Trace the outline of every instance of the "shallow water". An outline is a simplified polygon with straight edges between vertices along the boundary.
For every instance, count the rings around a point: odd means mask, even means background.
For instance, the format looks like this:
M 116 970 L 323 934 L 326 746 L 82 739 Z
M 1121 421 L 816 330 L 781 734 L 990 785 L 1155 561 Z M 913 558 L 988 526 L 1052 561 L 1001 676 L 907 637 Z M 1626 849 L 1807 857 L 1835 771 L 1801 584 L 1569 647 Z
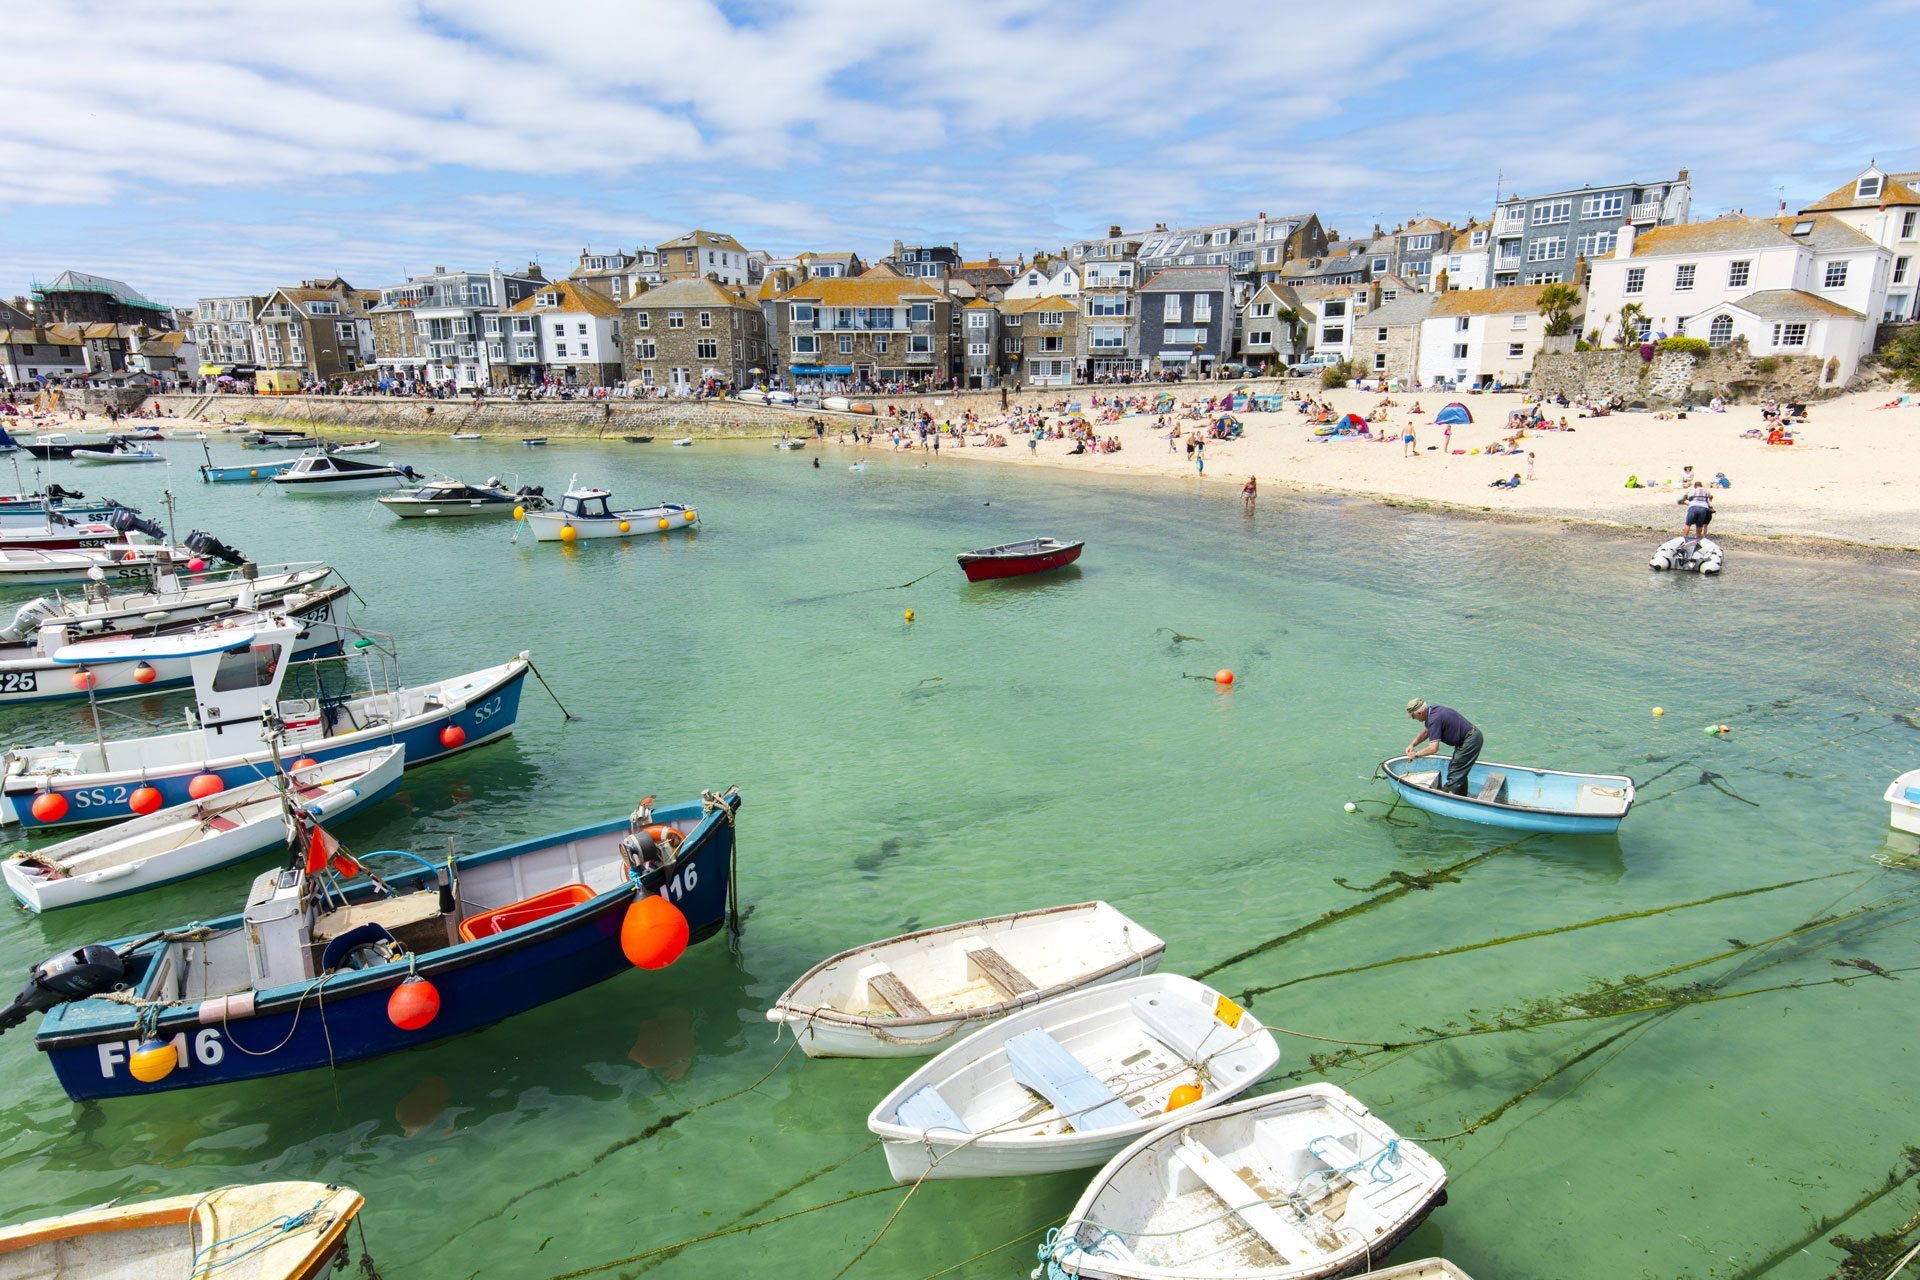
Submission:
M 761 1011 L 821 955 L 919 925 L 1100 896 L 1168 939 L 1166 968 L 1191 974 L 1373 895 L 1376 881 L 1492 857 L 1223 969 L 1210 980 L 1233 992 L 1333 969 L 1840 871 L 1852 874 L 1682 911 L 1291 986 L 1254 999 L 1267 1023 L 1335 1040 L 1400 1041 L 1629 974 L 1651 974 L 1863 906 L 1866 914 L 1669 978 L 1742 991 L 1794 982 L 1824 984 L 1669 1011 L 1452 1040 L 1328 1071 L 1406 1134 L 1450 1135 L 1619 1032 L 1476 1133 L 1432 1146 L 1452 1174 L 1451 1200 L 1397 1257 L 1444 1253 L 1477 1277 L 1741 1276 L 1880 1184 L 1915 1133 L 1911 1033 L 1919 978 L 1877 978 L 1834 961 L 1919 966 L 1920 872 L 1883 869 L 1886 781 L 1920 761 L 1920 595 L 1909 572 L 1747 554 L 1730 527 L 1728 573 L 1717 582 L 1649 574 L 1641 541 L 1462 522 L 1364 505 L 1267 496 L 1251 517 L 1225 486 L 1101 483 L 947 460 L 932 468 L 880 453 L 865 472 L 757 445 L 514 447 L 430 442 L 390 450 L 413 465 L 562 486 L 575 471 L 626 499 L 694 502 L 701 532 L 574 548 L 510 544 L 511 525 L 392 521 L 366 498 L 310 499 L 197 483 L 187 444 L 167 471 L 49 464 L 47 478 L 158 507 L 165 484 L 180 494 L 180 527 L 207 527 L 261 560 L 325 557 L 365 596 L 360 622 L 400 637 L 404 676 L 421 681 L 530 651 L 577 723 L 530 686 L 514 739 L 408 775 L 401 797 L 338 832 L 354 848 L 478 849 L 737 782 L 743 791 L 741 900 L 753 909 L 738 959 L 716 939 L 661 974 L 631 975 L 487 1031 L 342 1070 L 86 1107 L 67 1102 L 24 1029 L 0 1039 L 0 1203 L 9 1219 L 241 1180 L 317 1177 L 361 1189 L 374 1253 L 388 1277 L 557 1276 L 888 1185 L 864 1116 L 912 1063 L 786 1060 Z M 1617 842 L 1513 836 L 1388 810 L 1372 768 L 1411 736 L 1401 706 L 1413 694 L 1458 705 L 1487 732 L 1486 758 L 1635 775 L 1643 797 Z M 926 1183 L 850 1275 L 1024 1277 L 1042 1226 L 1069 1210 L 1086 1176 Z M 832 1276 L 874 1238 L 899 1201 L 896 1189 L 595 1274 Z M 42 921 L 10 908 L 0 922 L 0 972 L 13 973 L 66 946 L 236 910 L 256 865 Z M 966 585 L 953 553 L 1037 532 L 1087 538 L 1080 567 L 1028 582 Z M 80 712 L 11 713 L 13 742 L 83 732 Z M 1914 1210 L 1904 1189 L 1834 1230 L 1864 1235 Z M 1765 1274 L 1822 1277 L 1835 1254 L 1818 1240 Z M 1283 1072 L 1339 1046 L 1284 1037 Z M 117 706 L 178 716 L 179 698 Z M 1237 684 L 1183 679 L 1226 666 Z

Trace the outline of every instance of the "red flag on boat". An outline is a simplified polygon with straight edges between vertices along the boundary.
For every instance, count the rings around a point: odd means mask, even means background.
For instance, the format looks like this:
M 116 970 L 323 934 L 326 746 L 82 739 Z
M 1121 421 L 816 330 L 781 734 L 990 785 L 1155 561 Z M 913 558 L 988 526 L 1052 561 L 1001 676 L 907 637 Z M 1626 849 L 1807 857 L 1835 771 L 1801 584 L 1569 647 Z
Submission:
M 316 875 L 324 868 L 330 867 L 338 875 L 344 878 L 351 878 L 358 875 L 361 869 L 356 859 L 333 837 L 316 824 L 309 829 L 305 865 L 307 875 Z

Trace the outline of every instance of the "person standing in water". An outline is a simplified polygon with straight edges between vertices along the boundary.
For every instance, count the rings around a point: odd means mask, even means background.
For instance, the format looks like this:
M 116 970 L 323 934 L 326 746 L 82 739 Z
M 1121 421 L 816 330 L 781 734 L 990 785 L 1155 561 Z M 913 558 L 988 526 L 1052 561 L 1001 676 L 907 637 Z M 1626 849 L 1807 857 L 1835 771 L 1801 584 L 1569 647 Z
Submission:
M 1483 746 L 1483 735 L 1455 709 L 1437 704 L 1431 705 L 1417 697 L 1407 703 L 1407 714 L 1423 726 L 1405 750 L 1406 759 L 1410 760 L 1435 754 L 1442 744 L 1453 749 L 1442 790 L 1465 796 L 1471 767 L 1477 762 Z
M 1702 538 L 1713 516 L 1713 499 L 1710 489 L 1703 483 L 1696 480 L 1689 491 L 1680 500 L 1687 508 L 1683 536 L 1692 541 Z

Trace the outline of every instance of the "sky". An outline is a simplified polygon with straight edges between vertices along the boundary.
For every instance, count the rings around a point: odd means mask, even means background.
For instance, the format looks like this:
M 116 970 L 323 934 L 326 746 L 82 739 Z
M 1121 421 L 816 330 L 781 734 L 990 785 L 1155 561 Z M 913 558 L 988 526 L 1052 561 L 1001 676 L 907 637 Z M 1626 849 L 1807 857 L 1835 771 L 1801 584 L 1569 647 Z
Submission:
M 1382 0 L 1327 6 L 1058 0 L 324 0 L 8 0 L 0 74 L 0 298 L 71 268 L 118 278 L 175 305 L 336 274 L 374 288 L 435 267 L 572 269 L 580 252 L 653 243 L 694 227 L 729 231 L 752 249 L 886 252 L 894 240 L 960 244 L 968 258 L 1015 257 L 1122 226 L 1129 230 L 1307 211 L 1346 236 L 1428 215 L 1459 224 L 1504 195 L 1691 172 L 1696 218 L 1738 208 L 1756 215 L 1817 200 L 1875 159 L 1887 170 L 1920 170 L 1912 85 L 1920 0 L 1778 4 L 1740 0 L 1493 0 L 1445 5 Z

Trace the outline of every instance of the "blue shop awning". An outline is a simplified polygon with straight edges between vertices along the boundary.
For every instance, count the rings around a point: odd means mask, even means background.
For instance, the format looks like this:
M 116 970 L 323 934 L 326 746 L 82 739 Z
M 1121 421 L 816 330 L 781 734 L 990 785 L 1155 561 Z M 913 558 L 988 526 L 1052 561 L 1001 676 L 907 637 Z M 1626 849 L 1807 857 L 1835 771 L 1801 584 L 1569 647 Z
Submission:
M 808 376 L 848 375 L 853 373 L 852 365 L 791 365 L 788 371 L 791 375 L 803 377 Z

